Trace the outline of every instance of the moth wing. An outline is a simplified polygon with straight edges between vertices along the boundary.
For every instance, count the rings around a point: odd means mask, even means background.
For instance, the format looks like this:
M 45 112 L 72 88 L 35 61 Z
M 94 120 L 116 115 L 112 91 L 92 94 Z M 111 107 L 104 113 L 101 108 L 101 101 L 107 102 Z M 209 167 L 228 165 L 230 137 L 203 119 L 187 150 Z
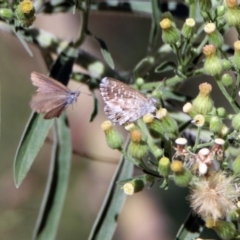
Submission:
M 31 80 L 33 85 L 37 87 L 38 87 L 37 92 L 42 93 L 54 93 L 65 92 L 69 92 L 70 90 L 65 86 L 61 83 L 57 81 L 42 74 L 36 72 L 32 72 L 31 75 Z
M 32 97 L 32 99 L 30 103 L 30 107 L 35 111 L 39 113 L 45 113 L 50 111 L 60 106 L 62 106 L 65 108 L 67 104 L 66 103 L 66 95 L 62 94 L 63 95 L 47 94 L 42 94 L 38 93 Z
M 64 105 L 58 105 L 60 106 L 56 107 L 51 110 L 47 112 L 46 113 L 44 117 L 44 119 L 51 119 L 55 117 L 59 117 L 63 111 L 64 111 L 65 107 Z

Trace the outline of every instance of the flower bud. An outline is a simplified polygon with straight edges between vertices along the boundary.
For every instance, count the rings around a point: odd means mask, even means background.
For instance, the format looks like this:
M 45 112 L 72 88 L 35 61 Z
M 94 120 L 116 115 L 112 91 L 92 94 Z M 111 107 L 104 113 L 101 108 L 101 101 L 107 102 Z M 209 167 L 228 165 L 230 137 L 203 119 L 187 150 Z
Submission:
M 231 69 L 232 68 L 232 64 L 230 60 L 222 59 L 223 69 L 226 70 L 226 71 Z
M 209 221 L 206 221 L 206 227 L 211 228 L 216 231 L 216 232 L 219 236 L 222 239 L 229 240 L 227 239 L 232 239 L 236 236 L 237 232 L 235 225 L 231 222 L 222 221 L 220 220 L 216 220 L 214 224 L 210 224 Z
M 222 5 L 221 5 L 217 7 L 216 12 L 217 17 L 222 17 L 225 13 L 226 10 L 224 6 Z
M 144 187 L 144 183 L 143 180 L 139 179 L 135 179 L 131 181 L 124 184 L 124 186 L 122 188 L 125 194 L 128 195 L 133 195 L 135 193 L 142 191 Z
M 227 116 L 227 113 L 225 109 L 226 108 L 220 107 L 218 108 L 217 109 L 217 115 L 221 118 L 223 118 Z
M 154 121 L 154 116 L 151 114 L 147 114 L 143 116 L 143 119 L 144 123 L 149 124 L 153 123 Z
M 162 30 L 162 39 L 164 43 L 169 44 L 176 44 L 177 42 L 180 38 L 180 34 L 178 29 L 174 26 L 175 24 L 169 18 L 165 18 L 160 22 L 160 26 Z
M 176 136 L 178 132 L 178 127 L 177 123 L 168 113 L 167 109 L 163 108 L 160 108 L 157 112 L 156 114 L 156 118 L 159 119 L 163 128 L 165 133 L 168 133 L 169 137 L 172 138 L 176 138 Z
M 203 114 L 207 114 L 211 112 L 213 108 L 213 101 L 210 94 L 212 90 L 212 86 L 210 84 L 206 83 L 203 83 L 199 85 L 199 93 L 197 97 L 193 100 L 192 104 L 194 108 L 198 113 Z
M 191 172 L 183 167 L 183 165 L 181 161 L 176 160 L 174 161 L 173 161 L 171 165 L 171 169 L 174 173 L 174 180 L 175 184 L 182 187 L 187 186 L 191 182 L 192 176 Z
M 223 70 L 223 66 L 222 61 L 217 55 L 216 52 L 216 48 L 215 46 L 210 44 L 211 45 L 205 45 L 203 49 L 203 52 L 206 58 L 205 60 L 204 67 L 205 73 L 210 75 L 212 76 L 216 76 L 220 75 Z
M 163 157 L 159 160 L 158 165 L 158 171 L 161 176 L 166 177 L 170 174 L 170 162 L 169 158 L 165 157 Z
M 187 18 L 185 22 L 182 29 L 182 34 L 184 38 L 189 39 L 193 36 L 195 29 L 195 20 L 192 18 Z
M 138 87 L 142 87 L 145 82 L 143 78 L 139 77 L 136 79 L 136 84 Z
M 189 116 L 193 118 L 195 116 L 198 114 L 196 110 L 194 109 L 193 105 L 189 102 L 187 102 L 183 107 L 183 112 L 188 114 Z
M 130 141 L 130 143 L 128 147 L 128 154 L 132 157 L 136 159 L 140 160 L 148 153 L 148 149 L 149 150 L 147 145 L 143 141 L 139 142 L 136 142 Z
M 235 49 L 233 59 L 233 64 L 236 69 L 236 70 L 240 70 L 240 42 L 239 40 L 235 42 L 234 43 L 234 51 Z
M 240 25 L 240 20 L 239 16 L 240 14 L 240 10 L 238 6 L 238 1 L 236 0 L 226 0 L 226 9 L 225 16 L 226 22 L 227 22 L 229 26 L 236 26 L 236 27 Z
M 222 82 L 225 87 L 229 87 L 233 86 L 233 80 L 230 74 L 226 73 L 224 75 L 223 73 L 222 79 L 221 77 Z
M 130 134 L 130 138 L 132 142 L 136 143 L 140 143 L 142 140 L 142 134 L 140 130 L 139 129 L 135 129 L 131 131 Z
M 134 123 L 131 123 L 127 124 L 124 126 L 125 130 L 129 131 L 130 132 L 136 129 L 137 128 L 138 128 Z
M 232 120 L 232 126 L 235 130 L 240 131 L 240 113 L 239 113 L 235 115 Z
M 31 0 L 22 0 L 18 5 L 15 11 L 17 17 L 20 22 L 20 23 L 23 27 L 27 27 L 31 26 L 35 19 L 35 10 L 33 4 Z
M 123 139 L 121 135 L 113 128 L 111 121 L 106 121 L 102 123 L 101 127 L 105 134 L 107 143 L 110 148 L 115 149 L 120 149 L 122 145 L 123 141 Z
M 182 161 L 176 160 L 172 162 L 171 165 L 171 170 L 175 173 L 182 173 L 184 171 L 184 167 Z
M 195 116 L 191 122 L 197 126 L 198 127 L 203 127 L 203 126 L 205 122 L 205 117 L 203 115 L 199 114 Z
M 232 169 L 233 169 L 235 175 L 236 175 L 240 174 L 240 155 L 238 156 L 237 156 L 232 165 Z
M 215 134 L 217 134 L 221 131 L 222 127 L 223 124 L 221 119 L 217 116 L 213 116 L 212 118 L 211 116 L 209 130 Z
M 11 9 L 5 8 L 1 8 L 0 11 L 0 17 L 7 20 L 11 20 L 13 17 L 13 11 Z
M 220 48 L 222 47 L 223 43 L 223 38 L 221 34 L 220 34 L 216 28 L 216 27 L 215 23 L 209 23 L 205 25 L 204 30 L 207 35 L 208 35 L 208 39 L 209 43 L 214 45 L 215 47 Z

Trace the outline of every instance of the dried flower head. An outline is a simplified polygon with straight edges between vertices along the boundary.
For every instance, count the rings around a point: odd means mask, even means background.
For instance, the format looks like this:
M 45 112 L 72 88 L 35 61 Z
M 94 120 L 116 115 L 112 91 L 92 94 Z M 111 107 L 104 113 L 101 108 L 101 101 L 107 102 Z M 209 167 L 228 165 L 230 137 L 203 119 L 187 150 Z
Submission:
M 207 178 L 206 177 L 202 177 L 196 180 L 192 189 L 190 197 L 191 206 L 195 212 L 204 218 L 212 218 L 215 220 L 226 217 L 229 213 L 234 212 L 237 208 L 234 203 L 239 196 L 239 192 L 235 188 L 232 177 L 226 177 L 223 172 L 218 172 L 213 174 Z

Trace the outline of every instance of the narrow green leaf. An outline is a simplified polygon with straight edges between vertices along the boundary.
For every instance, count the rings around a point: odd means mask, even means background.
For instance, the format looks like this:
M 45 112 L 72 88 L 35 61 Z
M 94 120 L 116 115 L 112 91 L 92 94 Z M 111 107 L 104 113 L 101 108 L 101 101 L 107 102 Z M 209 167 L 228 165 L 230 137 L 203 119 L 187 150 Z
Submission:
M 89 240 L 111 240 L 115 231 L 117 224 L 117 217 L 119 214 L 126 197 L 121 188 L 115 183 L 121 180 L 131 177 L 133 172 L 133 165 L 130 161 L 126 161 L 123 156 L 113 178 L 101 209 L 96 220 L 89 236 Z
M 108 50 L 109 49 L 104 48 L 103 49 L 101 45 L 101 52 L 104 58 L 108 64 L 113 70 L 115 66 L 114 67 L 114 63 L 110 53 Z
M 65 196 L 67 191 L 68 181 L 70 174 L 71 157 L 72 151 L 71 144 L 70 131 L 65 122 L 65 114 L 63 116 L 55 120 L 54 129 L 54 144 L 52 152 L 52 157 L 48 180 L 43 201 L 33 236 L 33 239 L 44 240 L 52 240 L 56 238 L 57 230 L 64 202 Z
M 32 113 L 27 124 L 19 144 L 15 158 L 14 165 L 14 178 L 16 186 L 19 187 L 24 179 L 40 149 L 44 141 L 47 136 L 48 132 L 52 125 L 53 121 L 51 120 L 44 120 L 42 116 L 40 116 L 36 113 Z M 59 81 L 65 85 L 67 85 L 72 71 L 72 67 L 77 56 L 78 51 L 69 44 L 60 54 L 54 63 L 51 69 L 50 74 L 51 77 Z
M 115 65 L 114 67 L 114 62 L 109 51 L 108 50 L 106 43 L 100 38 L 96 36 L 92 33 L 89 31 L 87 32 L 89 36 L 94 37 L 92 38 L 96 39 L 99 44 L 101 48 L 101 52 L 108 65 L 113 69 L 114 69 Z
M 16 154 L 14 162 L 14 179 L 16 187 L 19 187 L 24 179 L 30 168 L 34 160 L 43 144 L 46 137 L 52 125 L 53 121 L 51 120 L 44 120 L 42 116 L 37 114 L 33 112 L 31 115 L 29 120 L 27 124 L 19 144 Z
M 148 46 L 149 50 L 153 50 L 157 42 L 161 31 L 160 30 L 159 21 L 160 23 L 162 13 L 160 8 L 159 5 L 160 5 L 158 0 L 151 0 L 152 10 L 152 16 L 151 29 L 149 37 L 149 41 Z

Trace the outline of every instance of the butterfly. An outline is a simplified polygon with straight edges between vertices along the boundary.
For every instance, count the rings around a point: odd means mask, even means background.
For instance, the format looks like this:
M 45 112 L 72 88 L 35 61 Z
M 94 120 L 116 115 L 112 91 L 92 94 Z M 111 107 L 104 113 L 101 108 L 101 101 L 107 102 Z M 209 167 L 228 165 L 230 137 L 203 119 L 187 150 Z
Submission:
M 102 96 L 105 103 L 104 112 L 112 122 L 122 124 L 133 122 L 145 115 L 156 111 L 157 100 L 154 98 L 148 98 L 143 94 L 134 89 L 126 84 L 122 82 L 112 78 L 105 77 L 101 80 L 100 85 L 100 92 Z
M 31 72 L 31 81 L 34 86 L 38 87 L 37 92 L 32 98 L 30 105 L 33 110 L 39 113 L 45 113 L 44 119 L 51 119 L 55 117 L 59 117 L 66 107 L 73 103 L 77 101 L 78 96 L 80 95 L 80 91 L 72 91 L 65 86 L 61 83 L 57 81 L 42 74 L 35 72 Z

